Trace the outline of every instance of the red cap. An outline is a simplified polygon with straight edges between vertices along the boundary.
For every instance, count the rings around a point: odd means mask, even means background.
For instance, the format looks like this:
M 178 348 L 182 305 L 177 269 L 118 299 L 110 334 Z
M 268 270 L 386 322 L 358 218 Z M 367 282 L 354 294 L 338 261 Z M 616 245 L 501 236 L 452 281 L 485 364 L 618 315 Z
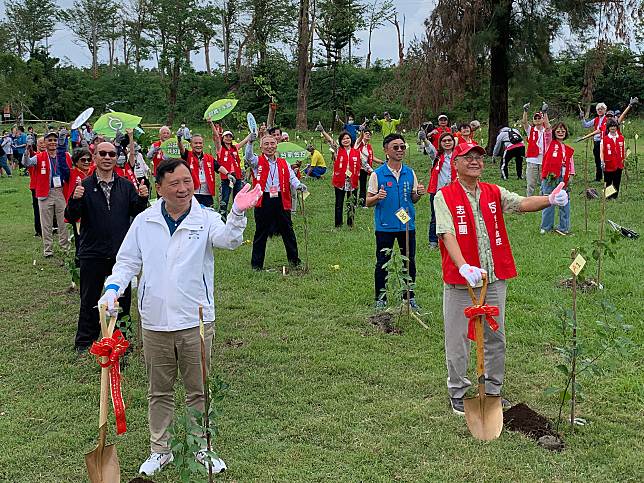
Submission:
M 454 158 L 458 156 L 463 156 L 474 150 L 479 153 L 485 155 L 486 153 L 485 149 L 481 146 L 477 144 L 471 143 L 459 143 L 454 150 L 453 154 Z

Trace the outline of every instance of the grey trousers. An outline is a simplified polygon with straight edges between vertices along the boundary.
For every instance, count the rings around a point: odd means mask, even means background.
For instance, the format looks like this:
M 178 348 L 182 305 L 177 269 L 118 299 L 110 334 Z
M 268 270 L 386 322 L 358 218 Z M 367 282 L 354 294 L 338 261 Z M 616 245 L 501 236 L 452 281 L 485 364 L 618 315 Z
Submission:
M 541 183 L 541 172 L 542 166 L 538 164 L 528 162 L 526 168 L 526 177 L 527 183 L 526 196 L 531 196 L 539 194 L 538 190 L 539 190 Z
M 151 452 L 166 453 L 170 452 L 168 427 L 172 424 L 174 412 L 174 387 L 178 368 L 181 373 L 185 390 L 186 406 L 193 407 L 200 411 L 204 411 L 204 390 L 202 377 L 199 327 L 169 332 L 154 331 L 143 329 L 143 346 L 146 369 L 149 381 L 148 390 L 149 407 L 148 412 Z M 212 342 L 214 337 L 214 322 L 205 323 L 206 366 L 209 371 Z
M 464 308 L 473 305 L 468 290 L 461 286 L 444 284 L 443 305 L 446 361 L 448 374 L 447 382 L 449 397 L 454 398 L 464 397 L 472 382 L 467 378 L 467 373 L 470 351 L 470 341 L 467 337 L 468 321 L 464 314 Z M 486 304 L 498 306 L 500 313 L 495 319 L 499 325 L 498 331 L 494 332 L 484 320 L 485 368 L 485 389 L 487 394 L 500 395 L 504 377 L 505 353 L 505 338 L 504 321 L 506 294 L 506 281 L 500 280 L 488 285 L 486 300 Z M 480 288 L 474 289 L 476 296 L 480 296 Z

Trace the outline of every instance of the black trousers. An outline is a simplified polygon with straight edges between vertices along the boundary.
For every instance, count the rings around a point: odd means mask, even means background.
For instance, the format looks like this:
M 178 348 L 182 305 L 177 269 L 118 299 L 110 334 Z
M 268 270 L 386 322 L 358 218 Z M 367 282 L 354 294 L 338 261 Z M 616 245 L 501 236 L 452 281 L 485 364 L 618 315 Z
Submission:
M 343 216 L 345 196 L 346 194 L 347 216 L 347 226 L 353 226 L 355 212 L 355 208 L 357 201 L 357 191 L 346 192 L 343 190 L 336 187 L 335 190 L 335 227 L 339 227 L 343 225 Z
M 603 173 L 601 165 L 600 150 L 600 145 L 601 141 L 594 141 L 593 152 L 596 169 L 596 176 L 595 181 L 601 181 Z
M 281 234 L 289 263 L 293 266 L 298 266 L 301 262 L 298 256 L 298 251 L 297 242 L 291 219 L 291 211 L 283 209 L 281 193 L 276 198 L 271 198 L 269 193 L 264 192 L 262 200 L 262 206 L 254 208 L 254 215 L 256 227 L 253 243 L 251 262 L 252 268 L 258 270 L 263 269 L 265 257 L 266 244 L 269 237 L 275 234 Z
M 397 240 L 400 251 L 403 256 L 407 256 L 406 249 L 406 231 L 390 232 L 375 231 L 376 241 L 376 248 L 375 283 L 375 300 L 379 300 L 386 287 L 386 281 L 387 271 L 382 267 L 391 258 L 382 251 L 383 248 L 393 249 L 394 243 Z M 416 247 L 415 230 L 409 230 L 409 274 L 414 283 L 416 276 L 415 255 Z M 414 292 L 410 290 L 410 296 L 414 298 Z M 403 299 L 406 299 L 406 291 L 403 295 Z M 384 298 L 386 301 L 386 294 Z
M 615 199 L 618 197 L 621 181 L 623 169 L 618 169 L 614 171 L 604 171 L 604 179 L 606 187 L 613 185 L 617 192 L 606 198 L 609 199 Z
M 502 179 L 507 180 L 509 175 L 508 171 L 510 162 L 514 157 L 516 166 L 517 179 L 523 179 L 523 159 L 525 155 L 525 146 L 520 146 L 504 151 L 502 158 L 501 167 L 501 171 Z
M 361 168 L 359 178 L 359 196 L 358 196 L 361 208 L 366 206 L 367 186 L 367 182 L 369 177 L 369 173 Z
M 435 193 L 430 193 L 430 219 L 428 235 L 429 237 L 429 243 L 438 243 L 438 238 L 436 232 L 436 216 L 434 208 L 434 203 Z
M 196 194 L 194 196 L 201 205 L 208 207 L 213 207 L 214 203 L 214 199 L 212 195 Z
M 100 328 L 99 315 L 97 307 L 98 301 L 101 296 L 103 287 L 106 277 L 110 275 L 116 258 L 104 258 L 100 259 L 88 258 L 81 258 L 80 263 L 80 294 L 81 300 L 77 332 L 75 339 L 75 348 L 80 349 L 88 348 L 92 342 L 98 339 L 100 335 Z M 130 315 L 131 289 L 129 284 L 122 297 L 119 298 L 119 305 L 122 310 L 119 315 L 119 319 Z
M 35 189 L 30 189 L 32 196 L 32 203 L 34 218 L 34 226 L 35 234 L 42 237 L 42 232 L 40 220 L 38 200 L 35 194 Z M 56 219 L 54 216 L 54 222 Z

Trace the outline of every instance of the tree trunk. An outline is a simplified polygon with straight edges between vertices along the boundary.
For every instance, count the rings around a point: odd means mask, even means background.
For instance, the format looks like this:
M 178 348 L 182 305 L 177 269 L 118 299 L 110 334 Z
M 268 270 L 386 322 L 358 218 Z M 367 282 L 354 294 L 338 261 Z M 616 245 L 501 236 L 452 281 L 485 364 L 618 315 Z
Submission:
M 508 86 L 510 77 L 508 52 L 510 51 L 510 25 L 512 10 L 512 0 L 500 0 L 494 12 L 492 19 L 493 28 L 497 35 L 491 43 L 490 78 L 490 97 L 488 143 L 486 149 L 490 156 L 494 147 L 497 135 L 500 129 L 508 124 Z
M 310 75 L 309 52 L 310 33 L 309 26 L 309 0 L 300 0 L 299 12 L 298 57 L 298 81 L 297 100 L 296 129 L 302 131 L 308 130 L 307 121 L 307 107 L 308 87 Z
M 170 82 L 168 96 L 168 101 L 169 107 L 167 119 L 167 125 L 172 126 L 175 117 L 178 92 L 180 76 L 180 60 L 176 57 L 173 62 L 170 74 Z
M 206 37 L 204 37 L 204 51 L 206 68 L 208 75 L 212 75 L 212 72 L 210 60 L 210 38 Z
M 97 52 L 98 48 L 97 41 L 97 37 L 96 26 L 93 26 L 92 31 L 92 45 L 91 49 L 92 55 L 92 61 L 93 79 L 97 79 L 98 75 L 97 58 Z
M 369 70 L 371 63 L 371 44 L 373 29 L 370 25 L 369 29 L 368 38 L 368 50 L 366 58 L 365 68 Z
M 399 59 L 398 65 L 400 68 L 403 64 L 404 58 L 404 46 L 402 42 L 401 37 L 400 25 L 397 19 L 397 16 L 394 16 L 394 18 L 393 22 L 397 32 L 398 51 L 398 55 Z

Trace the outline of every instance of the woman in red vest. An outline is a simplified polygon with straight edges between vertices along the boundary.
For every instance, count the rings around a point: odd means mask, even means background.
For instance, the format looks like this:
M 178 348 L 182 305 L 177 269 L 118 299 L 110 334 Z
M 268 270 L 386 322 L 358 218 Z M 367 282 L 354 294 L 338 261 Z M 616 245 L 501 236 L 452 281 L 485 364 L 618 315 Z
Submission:
M 64 185 L 64 191 L 65 197 L 68 203 L 76 187 L 81 184 L 82 180 L 91 174 L 96 166 L 92 161 L 92 156 L 88 148 L 84 147 L 78 147 L 73 150 L 72 159 L 72 167 L 70 171 L 70 175 L 69 182 Z M 72 228 L 74 237 L 75 253 L 75 261 L 76 267 L 80 267 L 80 261 L 77 256 L 79 247 L 80 234 L 79 233 L 79 223 L 71 223 Z M 70 223 L 66 218 L 66 223 Z
M 624 168 L 625 152 L 625 141 L 623 136 L 619 131 L 619 124 L 614 120 L 610 120 L 606 122 L 606 130 L 601 142 L 600 150 L 602 167 L 604 171 L 604 179 L 606 188 L 611 185 L 615 188 L 616 192 L 607 198 L 615 200 L 618 196 L 619 189 L 621 182 L 622 172 Z
M 434 208 L 434 199 L 437 191 L 446 186 L 456 179 L 456 169 L 452 159 L 455 146 L 455 137 L 450 133 L 443 133 L 440 137 L 438 150 L 435 155 L 430 173 L 430 179 L 428 188 L 428 192 L 430 196 L 430 206 L 429 243 L 430 248 L 434 249 L 438 248 L 438 238 L 436 234 L 436 216 Z
M 233 174 L 235 181 L 231 183 L 229 175 L 220 174 L 221 185 L 221 193 L 219 211 L 222 216 L 226 216 L 230 197 L 232 190 L 233 199 L 242 188 L 242 184 L 243 176 L 241 168 L 241 160 L 238 152 L 249 142 L 250 134 L 239 143 L 233 144 L 233 133 L 227 129 L 220 137 L 218 130 L 213 129 L 213 139 L 217 153 L 217 162 L 226 169 L 228 173 Z
M 568 136 L 568 127 L 562 122 L 558 122 L 553 129 L 553 138 L 543 158 L 541 178 L 542 178 L 541 191 L 543 195 L 549 195 L 562 181 L 564 184 L 563 189 L 570 193 L 570 181 L 575 172 L 573 156 L 575 150 L 570 146 L 564 143 Z M 559 224 L 555 232 L 562 235 L 567 235 L 570 231 L 570 199 L 567 204 L 559 207 Z M 552 231 L 554 226 L 555 206 L 549 206 L 542 211 L 541 234 Z
M 430 133 L 429 138 L 437 151 L 440 146 L 440 138 L 442 134 L 447 133 L 451 133 L 451 129 L 448 124 L 449 124 L 449 120 L 446 114 L 442 114 L 438 116 L 438 126 Z
M 347 223 L 349 227 L 353 227 L 355 208 L 357 201 L 357 191 L 360 173 L 360 169 L 362 164 L 360 152 L 356 149 L 352 147 L 352 142 L 350 134 L 346 131 L 342 131 L 338 137 L 337 142 L 322 128 L 321 130 L 322 134 L 331 147 L 332 155 L 334 162 L 332 182 L 335 190 L 335 228 L 343 226 L 343 211 L 346 197 Z M 373 171 L 365 162 L 366 168 L 368 172 Z M 321 126 L 322 125 L 318 125 L 318 130 Z
M 368 176 L 373 170 L 373 163 L 383 164 L 383 161 L 374 156 L 373 149 L 371 143 L 372 131 L 363 124 L 359 127 L 360 133 L 354 146 L 360 153 L 361 159 L 361 165 L 359 181 L 359 201 L 362 207 L 366 207 L 367 185 Z M 366 163 L 371 170 L 363 168 Z
M 459 144 L 463 142 L 469 144 L 478 144 L 474 139 L 472 129 L 470 123 L 461 123 L 459 126 L 459 130 L 454 134 L 457 144 Z
M 156 170 L 158 165 L 164 158 L 164 154 L 161 148 L 161 144 L 172 136 L 170 128 L 166 126 L 162 126 L 159 130 L 159 140 L 152 143 L 148 152 L 147 158 L 151 160 L 153 164 L 153 175 L 156 175 Z

